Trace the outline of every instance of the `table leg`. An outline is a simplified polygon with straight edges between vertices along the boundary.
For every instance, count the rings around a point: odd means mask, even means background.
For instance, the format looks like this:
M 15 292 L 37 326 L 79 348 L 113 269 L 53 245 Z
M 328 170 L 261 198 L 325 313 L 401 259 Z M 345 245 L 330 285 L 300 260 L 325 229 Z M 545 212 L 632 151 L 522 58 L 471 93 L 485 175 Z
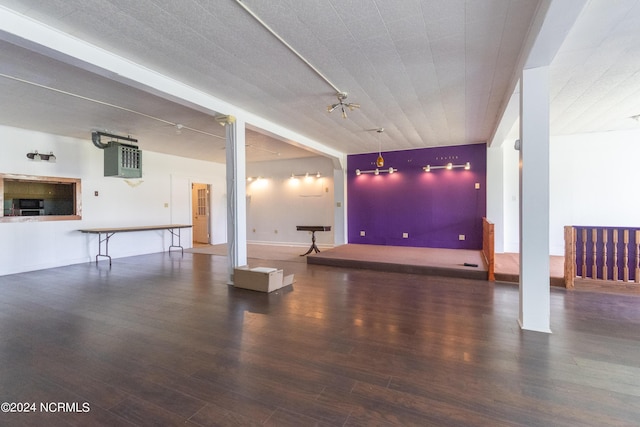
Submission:
M 317 246 L 316 247 L 315 231 L 312 231 L 312 244 L 308 251 L 303 254 L 299 255 L 301 256 L 305 256 L 309 254 L 313 251 L 314 251 L 317 253 L 319 253 L 320 252 Z
M 169 248 L 169 252 L 170 254 L 172 248 L 180 248 L 181 250 L 182 256 L 184 253 L 183 248 L 181 245 L 181 229 L 179 228 L 178 227 L 177 232 L 173 229 L 168 229 L 168 230 L 171 234 L 171 240 L 172 238 L 171 244 Z M 174 245 L 174 237 L 178 237 L 178 245 Z
M 112 263 L 112 259 L 108 254 L 108 245 L 110 237 L 116 233 L 107 233 L 109 232 L 105 233 L 104 232 L 105 236 L 104 240 L 102 237 L 102 233 L 98 233 L 99 241 L 99 251 L 95 258 L 96 265 L 97 265 L 99 256 L 100 257 L 104 257 L 109 259 L 109 264 L 111 267 Z M 105 252 L 103 255 L 102 250 L 102 243 L 105 242 Z

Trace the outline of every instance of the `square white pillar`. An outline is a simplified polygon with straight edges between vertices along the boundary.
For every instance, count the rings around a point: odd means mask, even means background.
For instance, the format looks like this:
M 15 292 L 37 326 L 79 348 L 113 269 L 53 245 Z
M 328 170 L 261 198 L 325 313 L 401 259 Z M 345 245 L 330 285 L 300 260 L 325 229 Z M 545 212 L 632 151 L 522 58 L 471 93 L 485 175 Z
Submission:
M 247 265 L 246 217 L 246 160 L 245 137 L 245 122 L 236 120 L 233 116 L 227 116 L 225 120 L 218 120 L 225 123 L 226 131 L 226 176 L 227 198 L 227 232 L 229 285 L 233 283 L 233 273 L 235 268 Z
M 549 141 L 550 137 L 549 114 L 549 70 L 547 66 L 523 70 L 521 79 L 520 106 L 520 277 L 519 289 L 520 295 L 519 322 L 522 329 L 544 332 L 550 333 L 550 283 L 549 238 Z

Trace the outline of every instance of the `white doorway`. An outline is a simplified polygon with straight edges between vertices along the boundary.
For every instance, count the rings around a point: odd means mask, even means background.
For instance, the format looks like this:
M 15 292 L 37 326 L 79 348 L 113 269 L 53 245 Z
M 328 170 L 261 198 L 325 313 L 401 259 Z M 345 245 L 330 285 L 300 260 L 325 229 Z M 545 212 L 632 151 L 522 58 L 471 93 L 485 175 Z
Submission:
M 208 184 L 192 183 L 192 213 L 193 235 L 193 243 L 204 244 L 210 244 L 210 202 L 211 186 Z

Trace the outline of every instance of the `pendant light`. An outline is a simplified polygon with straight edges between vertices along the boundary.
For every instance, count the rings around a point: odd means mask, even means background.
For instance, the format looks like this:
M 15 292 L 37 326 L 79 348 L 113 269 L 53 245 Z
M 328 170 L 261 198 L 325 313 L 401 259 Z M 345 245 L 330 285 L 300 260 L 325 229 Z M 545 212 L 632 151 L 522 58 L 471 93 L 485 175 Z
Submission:
M 380 135 L 383 131 L 384 133 L 384 128 L 381 127 L 376 130 L 378 134 L 377 139 L 378 137 L 379 153 L 379 154 L 376 161 L 376 165 L 379 169 L 380 168 L 384 166 L 384 160 L 381 154 L 381 148 Z

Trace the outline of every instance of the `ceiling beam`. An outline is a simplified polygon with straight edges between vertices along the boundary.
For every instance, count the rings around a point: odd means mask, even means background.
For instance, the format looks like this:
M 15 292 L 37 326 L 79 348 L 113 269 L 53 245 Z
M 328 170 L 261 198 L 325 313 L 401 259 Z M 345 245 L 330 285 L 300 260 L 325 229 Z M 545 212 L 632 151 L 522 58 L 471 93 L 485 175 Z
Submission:
M 540 4 L 533 20 L 510 83 L 508 94 L 503 101 L 500 110 L 500 118 L 489 139 L 489 146 L 500 145 L 502 140 L 498 141 L 503 135 L 507 135 L 519 117 L 519 109 L 514 109 L 514 95 L 516 105 L 518 104 L 519 94 L 518 86 L 521 70 L 550 65 L 555 57 L 588 1 L 589 0 L 544 0 Z
M 176 80 L 156 72 L 148 68 L 25 16 L 5 7 L 0 6 L 0 39 L 30 50 L 56 60 L 99 75 L 106 78 L 135 88 L 212 116 L 212 120 L 218 114 L 233 115 L 247 123 L 279 136 L 283 139 L 294 141 L 301 147 L 330 158 L 336 165 L 343 166 L 344 153 L 288 129 Z

